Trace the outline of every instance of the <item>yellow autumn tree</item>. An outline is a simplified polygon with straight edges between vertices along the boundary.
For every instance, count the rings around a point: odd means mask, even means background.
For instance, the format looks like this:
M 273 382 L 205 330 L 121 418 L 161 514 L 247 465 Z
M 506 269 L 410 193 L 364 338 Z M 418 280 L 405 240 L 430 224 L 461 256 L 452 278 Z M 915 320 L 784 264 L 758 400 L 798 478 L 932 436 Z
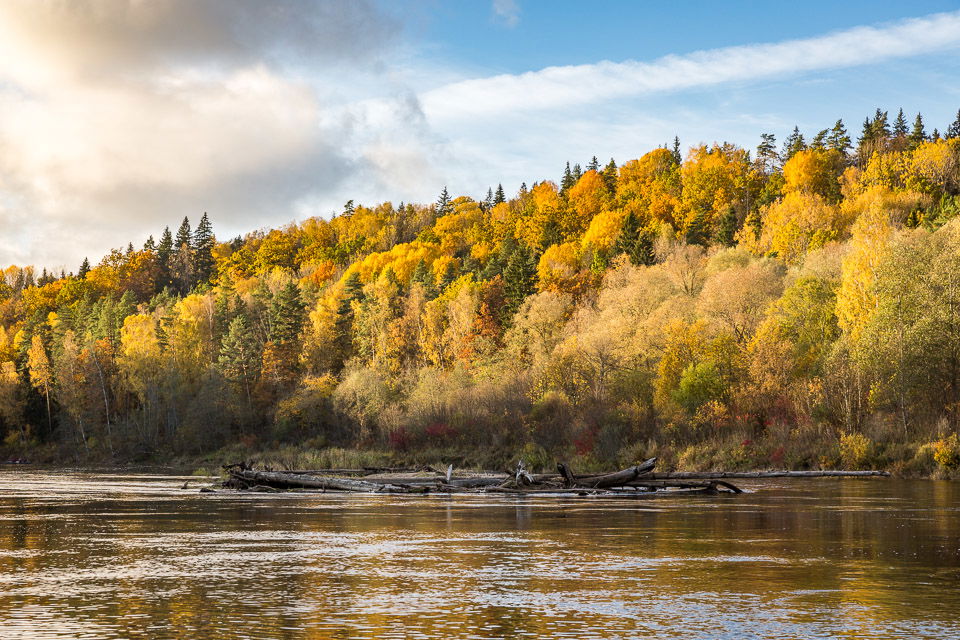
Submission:
M 843 158 L 839 151 L 833 149 L 827 150 L 808 149 L 797 152 L 784 164 L 782 171 L 784 179 L 784 192 L 796 192 L 818 196 L 829 202 L 836 202 L 840 197 L 840 187 L 839 178 L 843 170 Z
M 795 264 L 801 261 L 807 252 L 817 249 L 845 234 L 849 224 L 849 219 L 840 207 L 831 203 L 818 193 L 802 191 L 790 191 L 780 200 L 768 206 L 763 215 L 763 227 L 755 250 L 779 257 L 789 264 Z

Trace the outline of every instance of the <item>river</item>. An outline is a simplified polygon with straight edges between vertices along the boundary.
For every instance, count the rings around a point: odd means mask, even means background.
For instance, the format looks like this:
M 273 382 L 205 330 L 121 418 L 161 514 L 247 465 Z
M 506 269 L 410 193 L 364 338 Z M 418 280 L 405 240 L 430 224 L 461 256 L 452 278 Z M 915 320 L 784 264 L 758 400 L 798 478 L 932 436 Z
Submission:
M 960 483 L 887 479 L 830 479 L 742 482 L 749 494 L 712 497 L 659 496 L 645 499 L 547 498 L 200 493 L 198 480 L 166 475 L 58 472 L 6 469 L 0 471 L 0 638 L 184 638 L 638 638 L 960 638 Z

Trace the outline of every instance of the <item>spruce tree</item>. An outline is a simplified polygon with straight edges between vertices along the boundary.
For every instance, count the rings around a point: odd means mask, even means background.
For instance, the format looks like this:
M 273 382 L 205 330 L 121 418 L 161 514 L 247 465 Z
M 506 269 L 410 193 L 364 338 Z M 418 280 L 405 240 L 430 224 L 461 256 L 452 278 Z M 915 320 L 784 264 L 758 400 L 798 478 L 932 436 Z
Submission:
M 179 294 L 183 295 L 190 291 L 194 282 L 192 270 L 193 264 L 193 259 L 191 243 L 192 237 L 189 221 L 186 216 L 178 229 L 174 244 L 174 249 L 170 266 L 171 277 L 174 287 Z
M 492 188 L 488 188 L 486 196 L 484 200 L 484 206 L 486 210 L 492 207 L 494 203 L 494 199 L 493 192 Z
M 422 287 L 426 298 L 431 299 L 435 298 L 438 294 L 435 285 L 435 281 L 432 270 L 422 258 L 418 262 L 411 277 L 411 284 L 417 284 Z
M 506 200 L 502 184 L 498 184 L 498 187 L 495 193 L 493 201 L 494 205 L 500 204 L 505 202 Z
M 826 150 L 826 141 L 829 134 L 829 129 L 825 129 L 818 132 L 811 141 L 810 148 L 815 150 L 822 151 Z
M 913 126 L 908 138 L 912 149 L 917 147 L 925 141 L 927 137 L 921 113 L 917 113 Z
M 199 283 L 207 283 L 213 274 L 214 263 L 213 252 L 215 241 L 210 221 L 205 211 L 193 235 L 193 259 L 192 268 L 195 281 Z
M 574 180 L 574 185 L 583 177 L 583 172 L 579 164 L 575 164 L 572 170 L 572 176 Z
M 679 137 L 675 136 L 673 143 L 672 152 L 672 156 L 674 160 L 678 165 L 682 163 L 682 158 Z
M 830 149 L 838 150 L 841 154 L 846 155 L 852 147 L 852 142 L 843 123 L 842 119 L 838 119 L 833 127 L 827 140 Z
M 893 131 L 893 136 L 896 138 L 903 138 L 907 137 L 908 127 L 902 108 L 900 108 L 897 116 L 894 122 Z
M 613 247 L 613 255 L 630 254 L 633 250 L 634 246 L 639 236 L 641 229 L 639 218 L 631 211 L 625 217 L 621 226 L 621 230 Z
M 730 205 L 724 212 L 719 221 L 716 236 L 716 240 L 721 244 L 727 246 L 731 246 L 735 244 L 735 237 L 738 230 L 738 218 L 736 210 L 734 206 Z
M 888 113 L 877 108 L 872 125 L 872 129 L 874 136 L 874 140 L 887 140 L 891 135 L 891 133 L 888 121 Z
M 804 137 L 796 125 L 791 134 L 785 139 L 782 156 L 785 163 L 787 161 L 797 153 L 806 149 L 807 147 Z
M 591 160 L 587 167 L 587 171 L 599 172 L 599 163 L 597 157 L 594 155 Z
M 173 250 L 173 238 L 171 233 L 169 227 L 165 227 L 160 240 L 157 246 L 157 262 L 158 266 L 157 287 L 158 293 L 171 284 L 170 269 Z
M 561 181 L 561 185 L 560 192 L 565 194 L 574 184 L 574 179 L 572 174 L 570 165 L 569 160 L 566 164 Z
M 250 388 L 259 370 L 261 356 L 255 336 L 244 314 L 238 314 L 230 323 L 221 343 L 218 361 L 218 368 L 226 379 L 242 386 L 249 404 L 250 400 Z
M 86 277 L 87 274 L 90 270 L 90 263 L 87 257 L 85 257 L 82 262 L 79 268 L 78 273 L 78 278 L 82 279 Z
M 761 133 L 761 141 L 756 150 L 757 156 L 757 161 L 766 173 L 772 172 L 776 168 L 779 158 L 776 148 L 776 138 L 774 134 L 770 133 Z
M 945 137 L 947 139 L 953 139 L 960 138 L 960 110 L 958 110 L 956 118 L 953 123 L 951 123 L 946 132 Z
M 436 214 L 438 218 L 448 214 L 452 211 L 451 200 L 446 186 L 444 186 L 436 204 Z
M 336 369 L 341 369 L 345 361 L 350 357 L 352 350 L 352 337 L 354 314 L 353 302 L 361 302 L 363 298 L 362 284 L 357 271 L 352 271 L 344 281 L 343 293 L 338 308 L 335 324 Z
M 611 194 L 615 193 L 616 189 L 618 173 L 618 168 L 616 163 L 612 157 L 609 162 L 603 170 L 602 177 L 607 189 Z
M 710 238 L 710 225 L 708 217 L 709 213 L 705 210 L 698 210 L 690 221 L 685 232 L 685 239 L 688 244 L 694 244 L 706 246 Z
M 301 299 L 299 289 L 294 282 L 290 282 L 275 295 L 271 303 L 270 313 L 271 319 L 269 340 L 276 344 L 281 344 L 296 341 L 299 337 L 304 319 L 304 305 Z
M 521 247 L 517 247 L 510 256 L 504 269 L 503 274 L 507 312 L 509 316 L 513 315 L 527 296 L 531 295 L 535 291 L 536 271 L 536 264 L 533 255 Z

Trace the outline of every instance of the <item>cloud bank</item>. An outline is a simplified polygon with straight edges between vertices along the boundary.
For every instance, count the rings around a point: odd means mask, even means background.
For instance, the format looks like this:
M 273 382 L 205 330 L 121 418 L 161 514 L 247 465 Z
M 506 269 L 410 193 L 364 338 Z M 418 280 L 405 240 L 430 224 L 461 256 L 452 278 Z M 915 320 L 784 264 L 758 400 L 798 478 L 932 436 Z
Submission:
M 680 56 L 671 55 L 652 62 L 612 62 L 547 68 L 529 73 L 466 80 L 433 89 L 422 96 L 425 113 L 432 119 L 458 120 L 480 116 L 488 117 L 510 112 L 554 109 L 633 96 L 711 86 L 732 82 L 771 78 L 779 75 L 856 66 L 960 47 L 960 11 L 907 20 L 881 27 L 859 27 L 819 37 L 775 43 L 732 47 L 698 52 Z
M 74 268 L 85 253 L 96 259 L 120 239 L 138 241 L 187 215 L 194 219 L 209 210 L 221 232 L 243 230 L 290 220 L 299 202 L 313 193 L 334 189 L 354 172 L 377 171 L 360 157 L 345 155 L 356 125 L 338 106 L 344 99 L 337 93 L 344 75 L 375 78 L 382 74 L 382 59 L 391 49 L 397 27 L 367 1 L 281 3 L 256 0 L 187 0 L 58 2 L 38 0 L 0 2 L 0 209 L 0 263 L 30 262 Z

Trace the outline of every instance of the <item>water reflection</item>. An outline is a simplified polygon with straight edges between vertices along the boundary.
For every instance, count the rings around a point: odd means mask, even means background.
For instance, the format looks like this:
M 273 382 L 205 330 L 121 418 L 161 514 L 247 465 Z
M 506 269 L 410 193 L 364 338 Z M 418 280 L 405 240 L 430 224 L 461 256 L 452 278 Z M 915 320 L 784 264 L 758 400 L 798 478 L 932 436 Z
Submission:
M 960 492 L 954 483 L 881 480 L 825 480 L 756 484 L 754 493 L 716 498 L 659 498 L 651 500 L 525 499 L 478 497 L 435 497 L 201 494 L 178 489 L 185 479 L 160 476 L 56 474 L 0 471 L 0 627 L 3 638 L 548 638 L 631 638 L 639 636 L 704 638 L 960 638 L 956 611 L 960 602 Z

